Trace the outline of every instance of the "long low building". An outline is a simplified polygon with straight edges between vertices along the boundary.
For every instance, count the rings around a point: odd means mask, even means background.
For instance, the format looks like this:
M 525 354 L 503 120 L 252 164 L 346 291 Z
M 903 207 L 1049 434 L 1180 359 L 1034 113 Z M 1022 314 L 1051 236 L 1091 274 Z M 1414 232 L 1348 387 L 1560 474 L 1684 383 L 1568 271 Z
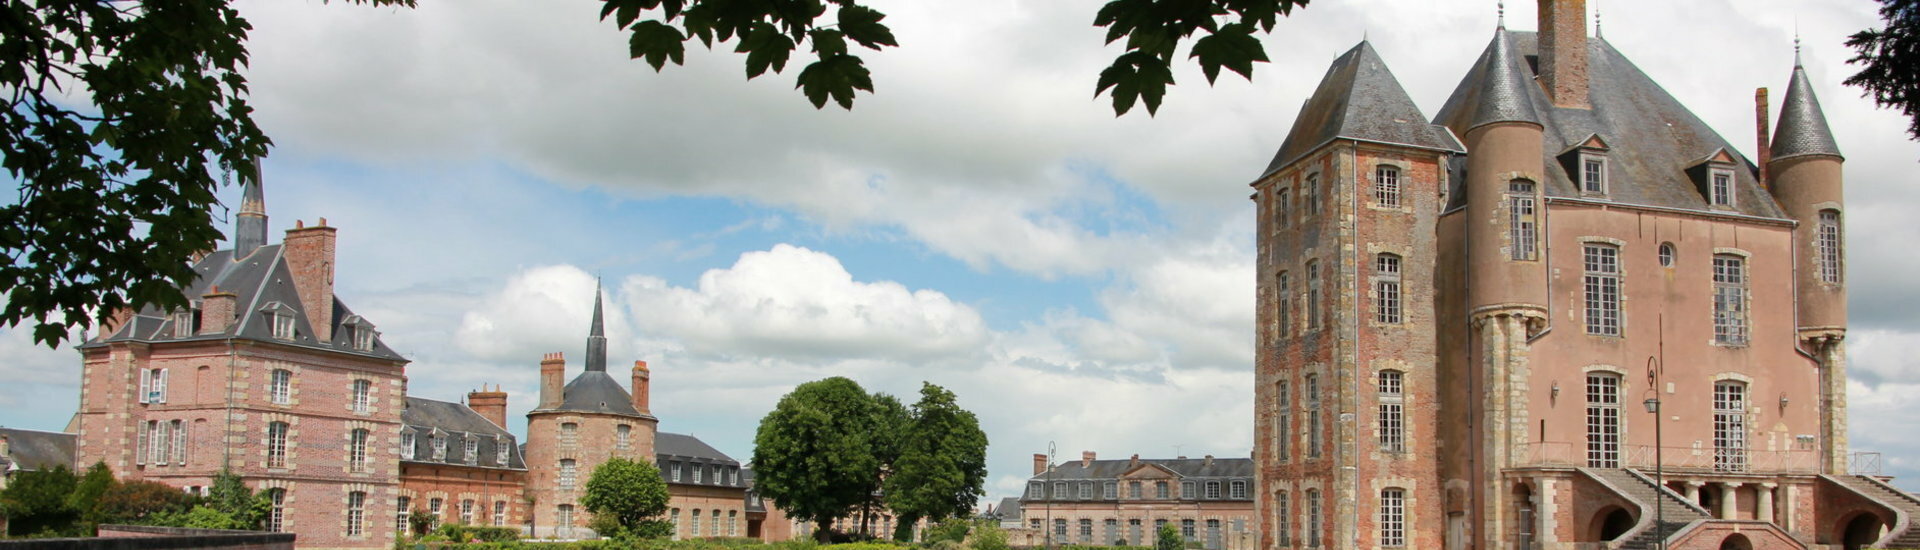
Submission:
M 1050 465 L 1045 454 L 1035 454 L 1033 475 L 1017 506 L 1024 528 L 1009 530 L 1011 543 L 1024 546 L 1069 544 L 1088 545 L 1142 545 L 1150 541 L 1161 525 L 1176 525 L 1185 540 L 1199 543 L 1208 550 L 1239 550 L 1253 548 L 1259 539 L 1252 496 L 1255 470 L 1251 458 L 1204 458 L 1142 459 L 1137 454 L 1123 460 L 1100 460 L 1089 450 L 1079 460 Z

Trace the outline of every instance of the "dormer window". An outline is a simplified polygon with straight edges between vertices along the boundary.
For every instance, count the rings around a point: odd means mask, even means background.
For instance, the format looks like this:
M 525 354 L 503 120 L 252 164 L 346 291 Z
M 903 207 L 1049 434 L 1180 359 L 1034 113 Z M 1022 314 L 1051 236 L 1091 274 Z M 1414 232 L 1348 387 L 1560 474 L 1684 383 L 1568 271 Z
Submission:
M 400 454 L 402 459 L 411 460 L 415 458 L 416 435 L 412 430 L 403 425 L 400 446 Z
M 495 440 L 496 448 L 496 464 L 505 467 L 509 462 L 509 457 L 512 446 L 511 441 L 505 437 L 501 436 L 496 436 Z
M 1709 188 L 1710 204 L 1715 207 L 1722 207 L 1731 208 L 1735 205 L 1733 178 L 1733 171 L 1722 169 L 1713 169 L 1710 173 L 1710 183 Z
M 446 435 L 436 428 L 431 435 L 430 442 L 433 461 L 444 461 L 446 456 L 447 446 Z
M 464 436 L 463 459 L 466 464 L 473 465 L 477 463 L 479 444 L 478 438 L 473 436 Z
M 263 306 L 260 311 L 264 312 L 270 325 L 273 338 L 281 340 L 293 340 L 296 334 L 295 325 L 295 316 L 297 312 L 292 308 L 281 302 L 275 301 Z
M 172 317 L 173 329 L 173 337 L 178 338 L 183 338 L 195 335 L 197 331 L 199 312 L 198 308 L 185 308 L 174 313 Z
M 1581 193 L 1588 195 L 1604 195 L 1608 193 L 1607 178 L 1607 158 L 1601 154 L 1584 152 L 1579 157 L 1580 165 L 1579 176 Z
M 350 344 L 355 351 L 372 351 L 379 334 L 372 323 L 358 315 L 351 315 L 343 324 L 347 330 Z

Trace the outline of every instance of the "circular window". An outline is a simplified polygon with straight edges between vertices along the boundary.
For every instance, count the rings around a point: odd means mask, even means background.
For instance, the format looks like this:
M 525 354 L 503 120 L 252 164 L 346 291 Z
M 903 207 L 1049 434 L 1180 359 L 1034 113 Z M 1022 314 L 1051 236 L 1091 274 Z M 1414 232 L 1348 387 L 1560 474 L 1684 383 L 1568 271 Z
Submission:
M 1659 262 L 1662 267 L 1672 267 L 1674 263 L 1675 253 L 1675 249 L 1673 243 L 1662 243 L 1658 250 Z

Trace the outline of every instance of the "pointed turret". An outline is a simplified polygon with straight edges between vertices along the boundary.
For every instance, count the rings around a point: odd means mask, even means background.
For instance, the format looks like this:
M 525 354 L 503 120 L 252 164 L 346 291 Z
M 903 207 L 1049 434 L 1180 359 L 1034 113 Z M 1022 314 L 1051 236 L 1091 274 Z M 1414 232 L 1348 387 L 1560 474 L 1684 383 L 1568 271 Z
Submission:
M 256 249 L 266 244 L 267 234 L 267 216 L 264 206 L 264 197 L 259 169 L 259 160 L 256 158 L 252 169 L 244 171 L 241 176 L 243 191 L 241 207 L 236 217 L 235 235 L 233 241 L 235 258 L 243 258 Z
M 1417 148 L 1442 151 L 1460 151 L 1460 145 L 1445 129 L 1429 123 L 1369 42 L 1362 41 L 1333 62 L 1314 93 L 1302 107 L 1287 138 L 1262 176 L 1276 172 L 1337 139 L 1342 139 L 1412 146 Z
M 1772 159 L 1779 160 L 1802 155 L 1824 155 L 1841 156 L 1808 77 L 1796 51 L 1796 61 L 1772 141 Z
M 1468 129 L 1488 124 L 1503 122 L 1524 122 L 1539 125 L 1541 121 L 1527 94 L 1527 88 L 1532 85 L 1532 79 L 1519 56 L 1515 54 L 1509 34 L 1503 30 L 1497 32 L 1486 54 L 1486 59 L 1473 115 L 1467 125 Z
M 604 372 L 606 368 L 606 339 L 603 328 L 602 291 L 600 284 L 596 280 L 596 286 L 594 307 L 587 345 L 585 370 L 591 372 Z

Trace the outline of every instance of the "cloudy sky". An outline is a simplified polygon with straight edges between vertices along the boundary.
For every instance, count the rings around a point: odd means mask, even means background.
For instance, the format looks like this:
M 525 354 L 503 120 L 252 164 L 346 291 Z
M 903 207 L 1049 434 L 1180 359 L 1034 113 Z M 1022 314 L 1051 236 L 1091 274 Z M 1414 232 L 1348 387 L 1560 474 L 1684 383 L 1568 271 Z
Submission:
M 693 434 L 744 461 L 757 420 L 794 384 L 839 374 L 910 401 L 924 380 L 952 388 L 990 433 L 990 496 L 1014 495 L 1030 470 L 1029 455 L 1056 444 L 1062 459 L 1090 449 L 1107 456 L 1250 455 L 1254 224 L 1246 184 L 1261 171 L 1329 62 L 1367 36 L 1425 112 L 1433 114 L 1494 31 L 1494 1 L 1323 0 L 1281 22 L 1252 81 L 1227 76 L 1210 88 L 1196 69 L 1184 66 L 1159 115 L 1117 117 L 1092 92 L 1096 75 L 1117 52 L 1090 23 L 1100 0 L 876 1 L 903 47 L 865 54 L 879 93 L 860 96 L 854 111 L 814 110 L 792 86 L 800 65 L 747 82 L 738 54 L 692 48 L 684 65 L 658 73 L 626 56 L 625 40 L 589 1 L 426 0 L 415 10 L 270 0 L 236 2 L 253 25 L 251 77 L 257 120 L 278 144 L 263 168 L 273 229 L 323 217 L 339 229 L 338 295 L 382 329 L 386 341 L 408 357 L 411 394 L 451 401 L 486 383 L 505 387 L 514 418 L 534 404 L 540 354 L 563 350 L 578 370 L 596 276 L 608 285 L 611 363 L 650 362 L 661 430 Z M 1735 144 L 1752 144 L 1752 89 L 1764 85 L 1784 94 L 1796 30 L 1805 42 L 1805 62 L 1848 159 L 1853 447 L 1884 452 L 1905 486 L 1920 489 L 1920 442 L 1906 436 L 1920 411 L 1920 369 L 1903 349 L 1920 343 L 1920 288 L 1906 282 L 1920 258 L 1893 252 L 1920 239 L 1908 209 L 1920 209 L 1913 171 L 1920 147 L 1903 136 L 1904 120 L 1845 89 L 1845 35 L 1878 24 L 1871 1 L 1600 1 L 1606 38 Z M 27 331 L 0 331 L 0 426 L 61 429 L 78 402 L 76 353 L 32 347 Z M 1533 1 L 1505 7 L 1513 29 L 1533 29 Z

